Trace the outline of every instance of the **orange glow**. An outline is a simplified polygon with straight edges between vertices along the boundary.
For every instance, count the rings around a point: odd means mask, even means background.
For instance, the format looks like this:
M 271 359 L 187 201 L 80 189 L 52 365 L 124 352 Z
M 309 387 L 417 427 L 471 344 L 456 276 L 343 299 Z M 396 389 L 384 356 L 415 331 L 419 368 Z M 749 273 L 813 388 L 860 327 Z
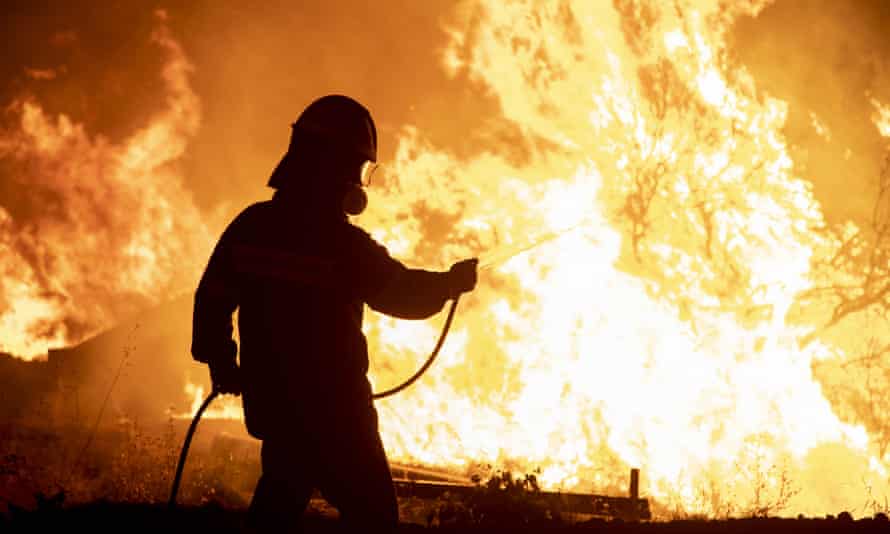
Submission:
M 118 144 L 91 133 L 65 115 L 51 116 L 33 98 L 15 102 L 10 109 L 17 120 L 11 129 L 0 130 L 0 157 L 15 164 L 23 190 L 35 194 L 35 200 L 21 199 L 23 205 L 32 202 L 35 210 L 50 211 L 21 221 L 0 208 L 0 247 L 4 260 L 0 270 L 0 310 L 0 349 L 28 359 L 45 355 L 48 349 L 72 344 L 194 284 L 213 239 L 174 165 L 186 151 L 188 139 L 196 133 L 200 122 L 199 101 L 187 82 L 191 66 L 179 45 L 161 25 L 152 38 L 168 58 L 161 75 L 165 85 L 167 107 L 151 117 L 148 123 Z
M 206 410 L 202 416 L 202 419 L 220 419 L 243 420 L 243 413 L 241 405 L 237 398 L 230 396 L 223 396 L 217 398 Z M 176 417 L 182 419 L 191 418 L 198 410 L 206 397 L 207 393 L 203 387 L 188 383 L 185 388 L 186 395 L 192 396 L 193 400 L 190 410 L 187 414 L 177 414 Z
M 729 64 L 726 36 L 734 18 L 759 10 L 706 0 L 680 1 L 677 8 L 635 7 L 633 2 L 509 2 L 481 0 L 463 3 L 448 28 L 449 44 L 441 53 L 442 69 L 482 87 L 526 146 L 509 155 L 482 146 L 474 156 L 458 156 L 409 125 L 401 130 L 397 150 L 369 191 L 369 210 L 356 221 L 408 265 L 440 270 L 465 257 L 480 256 L 487 266 L 475 291 L 462 299 L 451 333 L 436 364 L 415 386 L 378 404 L 384 443 L 393 461 L 464 470 L 485 462 L 539 475 L 544 488 L 624 493 L 628 466 L 642 469 L 641 493 L 690 513 L 717 514 L 749 510 L 787 498 L 786 514 L 821 514 L 862 507 L 867 486 L 877 496 L 889 493 L 886 458 L 867 429 L 841 418 L 812 369 L 821 361 L 849 361 L 861 352 L 866 334 L 890 344 L 888 318 L 870 311 L 832 324 L 829 302 L 801 302 L 800 295 L 819 286 L 862 282 L 842 267 L 818 270 L 844 246 L 841 237 L 824 232 L 827 222 L 805 176 L 797 176 L 783 130 L 790 105 L 763 93 L 745 69 Z M 64 115 L 51 117 L 33 100 L 17 103 L 18 130 L 0 132 L 0 156 L 42 162 L 31 178 L 66 199 L 74 220 L 22 232 L 11 215 L 0 210 L 0 251 L 12 260 L 3 265 L 0 299 L 13 304 L 0 310 L 0 349 L 30 358 L 113 323 L 125 301 L 135 309 L 192 287 L 214 239 L 171 164 L 184 154 L 199 122 L 198 99 L 188 84 L 188 64 L 177 44 L 160 30 L 156 40 L 169 56 L 164 76 L 169 107 L 120 145 L 91 135 Z M 419 323 L 368 314 L 365 326 L 371 357 L 371 381 L 378 392 L 409 377 L 433 348 L 443 317 Z M 22 241 L 39 235 L 34 251 L 52 251 L 52 267 L 40 272 L 21 252 Z M 219 400 L 206 417 L 241 418 L 239 401 Z M 890 109 L 875 99 L 875 126 L 890 137 Z M 188 382 L 194 413 L 206 390 Z M 42 281 L 48 275 L 61 296 L 47 297 Z M 820 136 L 832 137 L 819 117 L 809 115 Z M 67 331 L 70 322 L 84 325 L 81 333 Z M 93 219 L 98 200 L 107 211 Z
M 525 132 L 553 142 L 556 148 L 535 152 L 528 164 L 518 166 L 496 153 L 459 161 L 424 141 L 422 133 L 407 129 L 389 171 L 395 187 L 372 193 L 370 212 L 360 221 L 396 253 L 423 263 L 448 261 L 526 243 L 529 237 L 584 221 L 581 227 L 512 259 L 482 278 L 481 287 L 464 301 L 442 359 L 419 384 L 396 399 L 379 402 L 385 444 L 395 460 L 455 467 L 488 462 L 541 470 L 540 480 L 549 488 L 580 489 L 622 488 L 627 466 L 642 467 L 644 492 L 691 512 L 717 514 L 720 494 L 740 511 L 762 483 L 768 500 L 794 489 L 785 513 L 816 513 L 861 505 L 864 479 L 885 489 L 886 463 L 873 452 L 866 429 L 840 421 L 809 367 L 818 358 L 836 357 L 845 347 L 828 341 L 802 342 L 826 317 L 801 324 L 788 319 L 797 294 L 812 287 L 811 260 L 831 254 L 835 245 L 813 230 L 825 223 L 807 182 L 792 174 L 792 162 L 781 132 L 787 104 L 773 99 L 755 99 L 744 71 L 728 78 L 723 26 L 713 24 L 717 3 L 685 3 L 683 18 L 667 9 L 641 39 L 652 45 L 644 55 L 634 51 L 623 34 L 611 4 L 590 2 L 571 5 L 480 2 L 471 32 L 452 29 L 452 45 L 443 56 L 449 72 L 465 72 L 495 94 L 505 116 Z M 374 383 L 385 388 L 411 373 L 435 341 L 434 328 L 372 316 L 368 326 Z M 686 98 L 692 105 L 678 111 L 660 111 L 638 73 L 661 62 L 667 85 L 655 88 L 665 100 Z M 455 220 L 453 228 L 428 228 L 419 220 L 398 218 L 418 204 Z M 657 171 L 646 213 L 628 212 L 627 200 Z M 855 464 L 842 483 L 860 487 L 838 492 L 837 472 L 812 462 L 816 450 L 823 461 Z M 441 256 L 426 256 L 431 231 L 440 236 Z M 809 486 L 782 487 L 783 476 Z M 632 215 L 645 218 L 636 229 L 628 220 Z
M 886 137 L 890 137 L 890 105 L 887 105 L 873 98 L 872 97 L 871 102 L 875 109 L 872 119 L 882 136 Z

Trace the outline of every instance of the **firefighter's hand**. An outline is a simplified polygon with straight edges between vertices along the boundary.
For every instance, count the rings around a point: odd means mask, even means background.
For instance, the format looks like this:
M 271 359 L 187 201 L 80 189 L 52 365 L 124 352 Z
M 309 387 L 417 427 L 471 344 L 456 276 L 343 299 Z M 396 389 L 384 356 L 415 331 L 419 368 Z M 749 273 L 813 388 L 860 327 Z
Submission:
M 227 394 L 240 395 L 242 392 L 241 373 L 239 368 L 235 363 L 229 364 L 210 364 L 210 371 L 213 388 L 223 394 Z
M 477 273 L 478 259 L 474 258 L 455 263 L 450 269 L 448 273 L 449 277 L 450 294 L 451 298 L 455 298 L 462 293 L 472 291 L 475 287 L 477 280 Z

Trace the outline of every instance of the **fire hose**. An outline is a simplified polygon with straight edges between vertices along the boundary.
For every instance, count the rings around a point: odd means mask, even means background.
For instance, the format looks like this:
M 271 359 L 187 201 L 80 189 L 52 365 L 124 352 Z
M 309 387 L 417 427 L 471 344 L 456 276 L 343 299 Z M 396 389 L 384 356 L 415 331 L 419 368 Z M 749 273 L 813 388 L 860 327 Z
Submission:
M 440 335 L 434 348 L 424 364 L 410 377 L 399 385 L 378 393 L 372 393 L 372 399 L 377 400 L 397 394 L 412 385 L 427 371 L 437 357 L 450 329 L 459 299 L 459 295 L 453 299 Z M 211 403 L 218 396 L 219 391 L 214 388 L 200 406 L 192 420 L 186 434 L 179 458 L 168 503 L 169 508 L 175 508 L 177 496 L 185 463 L 193 436 L 197 426 L 203 414 Z

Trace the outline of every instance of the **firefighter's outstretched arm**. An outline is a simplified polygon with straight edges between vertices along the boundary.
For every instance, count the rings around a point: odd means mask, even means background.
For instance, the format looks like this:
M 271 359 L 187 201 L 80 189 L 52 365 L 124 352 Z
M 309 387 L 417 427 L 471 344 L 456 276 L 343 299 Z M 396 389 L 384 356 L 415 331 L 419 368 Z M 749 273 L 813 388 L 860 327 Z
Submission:
M 404 319 L 423 319 L 431 316 L 439 311 L 447 300 L 455 298 L 462 293 L 471 291 L 476 285 L 478 259 L 469 259 L 454 264 L 448 272 L 437 272 L 405 268 L 397 269 L 380 291 L 367 300 L 368 305 L 376 311 Z
M 445 302 L 475 288 L 478 261 L 473 259 L 455 263 L 449 271 L 439 272 L 408 268 L 400 262 L 390 256 L 386 248 L 377 242 L 365 231 L 350 225 L 345 240 L 346 259 L 343 272 L 355 292 L 355 296 L 376 311 L 402 319 L 426 319 L 441 310 Z

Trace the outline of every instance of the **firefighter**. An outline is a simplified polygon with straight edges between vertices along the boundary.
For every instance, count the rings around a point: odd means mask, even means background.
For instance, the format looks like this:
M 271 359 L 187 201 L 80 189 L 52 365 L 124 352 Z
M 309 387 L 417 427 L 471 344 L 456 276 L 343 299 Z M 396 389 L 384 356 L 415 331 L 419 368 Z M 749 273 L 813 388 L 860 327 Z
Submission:
M 387 459 L 379 436 L 377 415 L 368 378 L 368 350 L 362 330 L 363 306 L 402 319 L 422 319 L 439 312 L 445 302 L 473 289 L 477 279 L 477 259 L 463 260 L 444 272 L 410 269 L 395 259 L 365 231 L 350 223 L 348 216 L 360 213 L 368 202 L 363 189 L 377 159 L 377 132 L 369 111 L 352 98 L 330 94 L 311 103 L 293 125 L 289 147 L 267 184 L 276 191 L 271 199 L 248 206 L 227 226 L 212 254 L 195 295 L 191 354 L 199 362 L 208 363 L 213 386 L 223 393 L 241 394 L 247 431 L 261 441 L 262 472 L 248 510 L 247 523 L 252 529 L 281 531 L 297 526 L 315 487 L 339 511 L 342 525 L 369 532 L 392 530 L 398 522 L 398 510 Z M 237 308 L 241 359 L 233 335 L 233 313 Z

